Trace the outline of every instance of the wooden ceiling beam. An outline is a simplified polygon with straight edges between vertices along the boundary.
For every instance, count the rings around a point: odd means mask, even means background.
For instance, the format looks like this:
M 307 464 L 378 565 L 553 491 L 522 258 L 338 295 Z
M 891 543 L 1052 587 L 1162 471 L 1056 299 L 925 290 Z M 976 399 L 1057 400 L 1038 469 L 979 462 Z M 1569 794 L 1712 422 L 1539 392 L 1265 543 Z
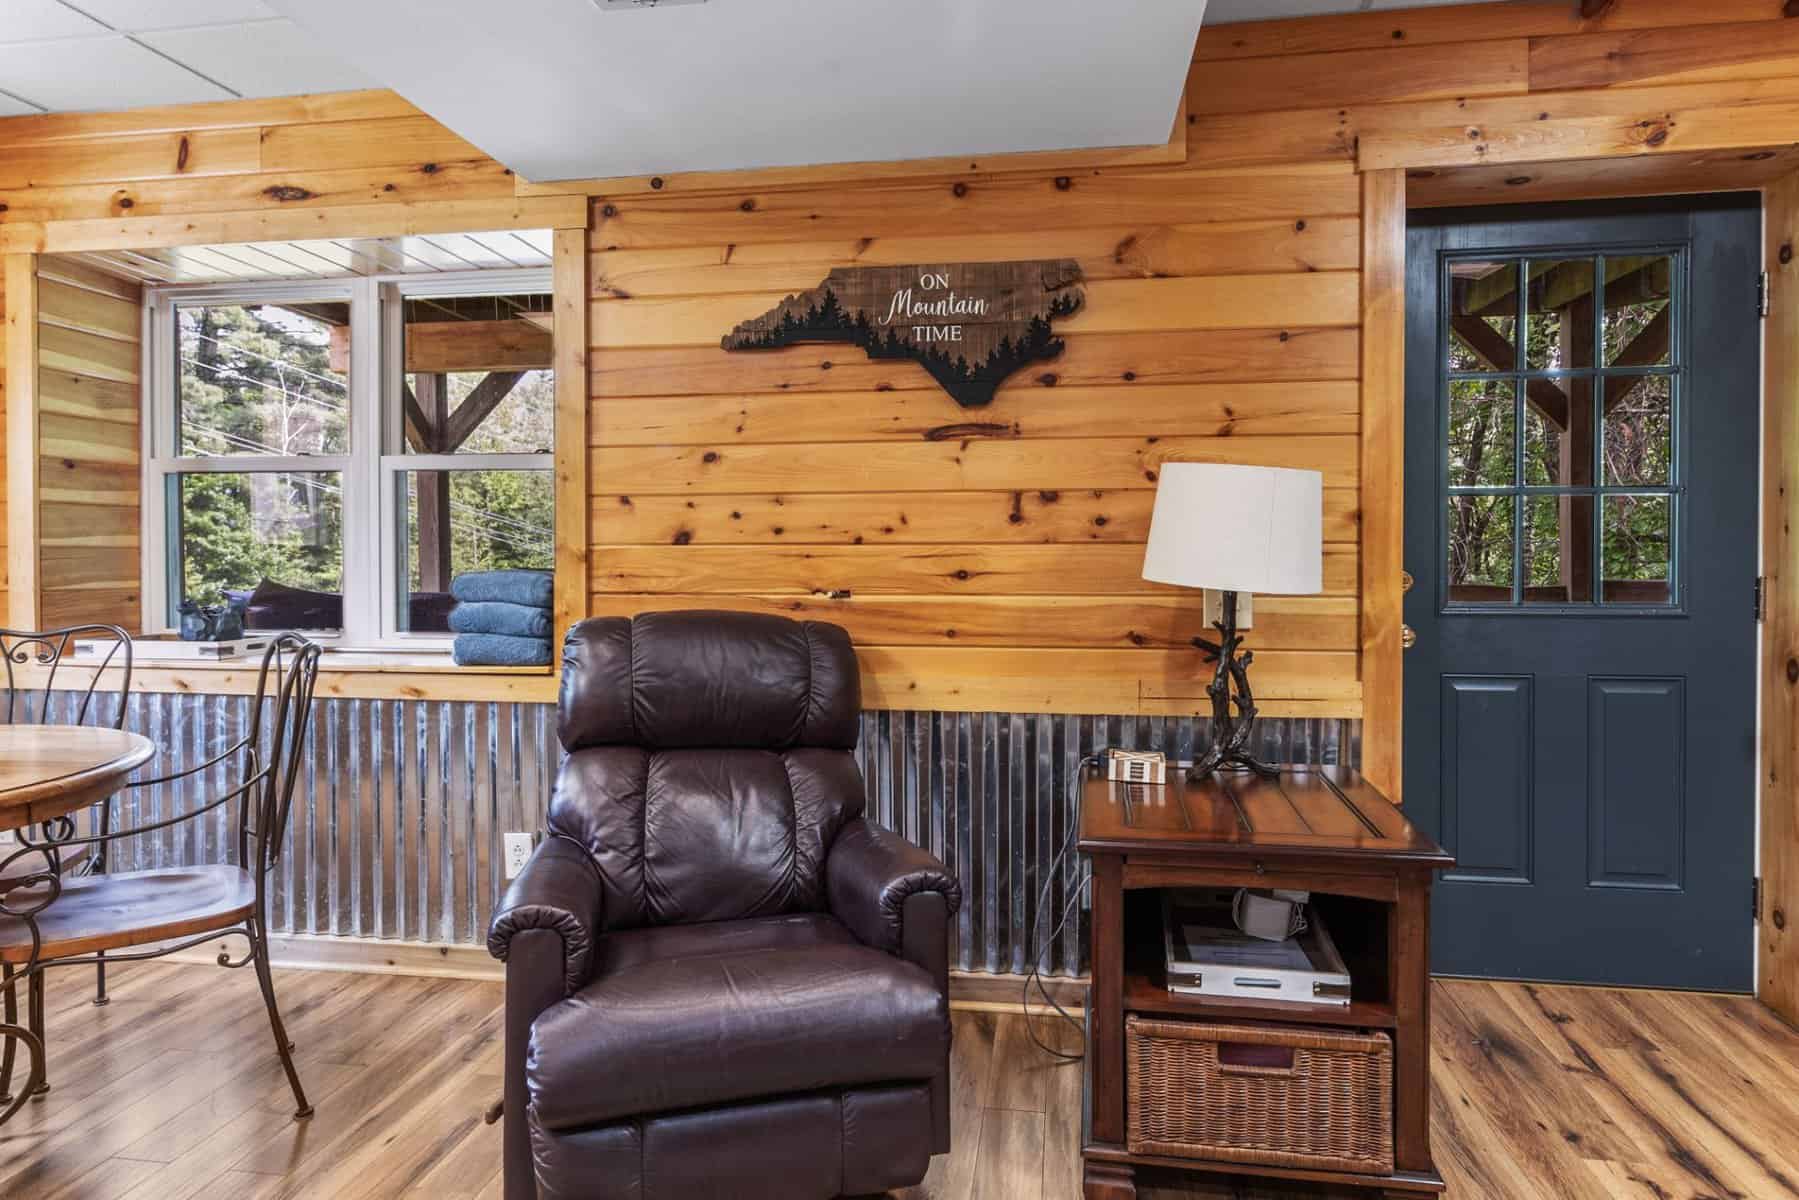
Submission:
M 520 371 L 553 368 L 553 340 L 549 332 L 528 321 L 514 319 L 498 321 L 455 321 L 408 323 L 405 328 L 405 370 L 409 373 L 438 373 Z

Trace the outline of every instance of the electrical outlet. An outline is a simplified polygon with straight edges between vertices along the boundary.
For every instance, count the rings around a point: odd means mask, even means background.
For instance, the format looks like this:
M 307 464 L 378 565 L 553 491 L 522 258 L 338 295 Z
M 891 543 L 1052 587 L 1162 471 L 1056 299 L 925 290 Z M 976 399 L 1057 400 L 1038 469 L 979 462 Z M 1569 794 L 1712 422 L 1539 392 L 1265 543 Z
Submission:
M 11 845 L 16 844 L 18 840 L 16 832 L 10 829 L 0 829 L 0 846 Z
M 531 856 L 534 846 L 534 834 L 527 832 L 508 831 L 504 835 L 505 878 L 509 880 L 515 878 L 523 869 Z

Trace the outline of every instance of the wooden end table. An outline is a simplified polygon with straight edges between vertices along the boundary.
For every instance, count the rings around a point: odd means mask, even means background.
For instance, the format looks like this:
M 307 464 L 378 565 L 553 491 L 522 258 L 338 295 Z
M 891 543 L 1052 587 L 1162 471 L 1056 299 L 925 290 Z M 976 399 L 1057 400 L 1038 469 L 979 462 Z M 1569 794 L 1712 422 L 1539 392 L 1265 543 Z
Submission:
M 1164 785 L 1114 783 L 1093 770 L 1083 783 L 1078 846 L 1092 863 L 1092 949 L 1082 1189 L 1086 1200 L 1134 1200 L 1137 1166 L 1317 1182 L 1413 1198 L 1444 1190 L 1429 1149 L 1429 903 L 1433 875 L 1454 860 L 1352 769 L 1331 767 L 1291 767 L 1272 780 L 1231 772 L 1192 786 L 1177 778 Z M 1378 1175 L 1132 1154 L 1127 1148 L 1127 1102 L 1124 1024 L 1129 1013 L 1239 1023 L 1311 1024 L 1387 1031 L 1394 1045 L 1394 1173 Z M 1353 978 L 1352 1001 L 1346 1008 L 1261 1000 L 1173 995 L 1166 989 L 1159 889 L 1244 887 L 1311 891 Z

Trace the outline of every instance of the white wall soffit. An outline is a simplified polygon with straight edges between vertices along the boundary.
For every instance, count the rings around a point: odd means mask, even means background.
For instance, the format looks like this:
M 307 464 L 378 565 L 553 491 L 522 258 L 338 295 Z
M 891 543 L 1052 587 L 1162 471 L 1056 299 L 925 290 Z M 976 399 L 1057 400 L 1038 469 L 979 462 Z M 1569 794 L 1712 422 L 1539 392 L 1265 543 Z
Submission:
M 590 0 L 382 0 L 264 0 L 353 64 L 529 180 L 547 180 L 1163 143 L 1176 116 L 1205 0 L 731 0 L 604 10 Z

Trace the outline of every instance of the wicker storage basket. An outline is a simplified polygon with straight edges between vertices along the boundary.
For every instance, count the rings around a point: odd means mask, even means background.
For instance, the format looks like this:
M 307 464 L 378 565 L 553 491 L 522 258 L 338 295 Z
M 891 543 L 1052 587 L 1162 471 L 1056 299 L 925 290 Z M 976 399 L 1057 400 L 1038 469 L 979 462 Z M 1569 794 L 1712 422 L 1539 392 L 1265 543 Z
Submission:
M 1154 1020 L 1131 1015 L 1126 1021 L 1129 1152 L 1286 1167 L 1386 1174 L 1393 1172 L 1391 1041 L 1386 1034 L 1279 1026 L 1236 1026 L 1174 1020 Z

